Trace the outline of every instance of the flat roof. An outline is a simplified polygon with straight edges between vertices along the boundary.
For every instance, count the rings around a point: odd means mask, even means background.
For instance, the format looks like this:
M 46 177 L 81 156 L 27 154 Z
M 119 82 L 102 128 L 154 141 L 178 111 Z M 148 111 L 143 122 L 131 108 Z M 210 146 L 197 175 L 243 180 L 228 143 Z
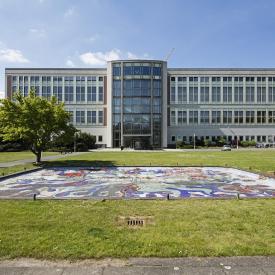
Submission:
M 66 71 L 81 70 L 79 71 L 84 70 L 82 71 L 87 70 L 94 70 L 105 71 L 108 69 L 106 68 L 56 68 L 48 67 L 50 68 L 45 68 L 37 67 L 39 68 L 31 67 L 33 68 L 27 67 L 29 68 L 21 67 L 15 67 L 11 68 L 5 68 L 5 70 L 58 70 L 56 71 L 61 70 L 68 70 Z
M 192 68 L 188 67 L 190 68 L 166 68 L 170 71 L 204 71 L 275 71 L 275 68 Z

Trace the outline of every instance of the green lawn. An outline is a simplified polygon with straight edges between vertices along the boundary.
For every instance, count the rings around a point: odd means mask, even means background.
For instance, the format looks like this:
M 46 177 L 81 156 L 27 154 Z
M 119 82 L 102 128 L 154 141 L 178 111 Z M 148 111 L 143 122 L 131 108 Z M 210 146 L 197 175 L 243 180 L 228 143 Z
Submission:
M 200 256 L 266 255 L 275 255 L 275 199 L 219 200 L 203 199 L 169 200 L 118 200 L 112 201 L 76 200 L 66 201 L 42 200 L 34 201 L 0 200 L 0 258 L 29 257 L 51 259 L 80 259 L 98 257 L 158 256 L 163 257 Z M 275 169 L 275 151 L 271 150 L 247 151 L 236 151 L 229 152 L 221 152 L 217 151 L 203 152 L 96 152 L 48 162 L 44 165 L 74 165 L 78 166 L 97 165 L 197 165 L 230 166 L 257 171 L 273 173 Z M 118 216 L 153 216 L 155 224 L 136 229 L 130 228 L 117 222 Z M 2 168 L 7 173 L 23 170 L 24 165 L 10 168 Z M 25 168 L 31 168 L 33 164 L 27 164 Z
M 33 159 L 35 162 L 35 156 L 32 152 L 28 151 L 23 151 L 21 152 L 0 152 L 0 163 L 10 162 L 18 160 L 27 159 Z M 58 153 L 52 152 L 44 152 L 43 151 L 42 156 L 46 156 L 55 155 Z
M 213 151 L 167 152 L 92 152 L 88 154 L 69 157 L 54 161 L 48 162 L 47 165 L 62 165 L 66 166 L 73 165 L 83 166 L 88 165 L 123 165 L 150 165 L 155 166 L 159 165 L 163 166 L 167 165 L 176 166 L 190 166 L 194 165 L 205 166 L 228 166 L 235 167 L 262 172 L 271 172 L 275 171 L 275 150 L 256 150 L 250 151 L 234 150 L 230 152 Z
M 164 165 L 178 166 L 190 166 L 194 165 L 205 166 L 228 166 L 273 175 L 275 168 L 275 150 L 259 150 L 243 151 L 245 150 L 234 150 L 230 152 L 212 151 L 202 151 L 164 152 L 103 152 L 99 151 L 81 155 L 71 156 L 57 160 L 46 162 L 43 165 L 50 166 L 82 166 L 105 165 L 119 165 L 124 166 L 139 165 L 166 166 Z M 25 165 L 20 165 L 9 168 L 0 168 L 0 175 L 4 174 L 5 175 L 26 169 L 30 169 L 36 167 L 31 164 L 27 164 Z M 1 159 L 1 154 L 5 154 L 7 155 L 6 159 L 14 158 L 15 153 L 0 153 L 0 161 Z M 28 152 L 22 152 L 21 151 L 22 155 Z M 44 153 L 48 155 L 53 153 Z
M 188 256 L 222 256 L 245 255 L 275 255 L 275 204 L 273 199 L 227 200 L 192 200 L 161 201 L 96 201 L 0 201 L 0 258 L 29 257 L 51 259 L 70 259 L 74 260 L 95 257 L 120 257 L 143 256 L 177 257 Z M 130 228 L 125 225 L 121 225 L 116 221 L 119 215 L 127 216 L 146 215 L 153 215 L 155 224 L 136 229 Z

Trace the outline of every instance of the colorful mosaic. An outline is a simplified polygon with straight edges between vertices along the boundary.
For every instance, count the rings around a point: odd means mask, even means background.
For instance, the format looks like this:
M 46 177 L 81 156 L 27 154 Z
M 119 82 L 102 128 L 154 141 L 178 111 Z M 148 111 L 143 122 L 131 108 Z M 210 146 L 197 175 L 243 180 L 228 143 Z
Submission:
M 0 198 L 7 197 L 15 198 L 18 197 L 31 198 L 35 192 L 39 198 L 166 198 L 168 193 L 171 198 L 204 197 L 234 197 L 239 193 L 241 197 L 275 197 L 275 179 L 265 177 L 252 173 L 230 168 L 208 167 L 197 168 L 193 167 L 105 167 L 99 168 L 59 168 L 45 169 L 4 180 L 0 182 Z

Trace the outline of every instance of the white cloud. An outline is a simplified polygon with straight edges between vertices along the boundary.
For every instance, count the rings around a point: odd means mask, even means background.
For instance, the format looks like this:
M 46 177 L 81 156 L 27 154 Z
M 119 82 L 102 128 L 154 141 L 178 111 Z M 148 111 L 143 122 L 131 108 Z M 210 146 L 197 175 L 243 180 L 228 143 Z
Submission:
M 80 59 L 84 64 L 88 65 L 92 65 L 101 66 L 105 65 L 107 61 L 121 59 L 122 54 L 120 50 L 116 49 L 113 49 L 113 50 L 105 52 L 106 53 L 100 52 L 90 52 L 84 53 L 80 55 Z
M 69 8 L 65 11 L 64 16 L 66 18 L 73 16 L 75 13 L 76 12 L 74 7 L 71 7 Z
M 75 65 L 74 63 L 71 59 L 67 59 L 66 64 L 66 66 L 71 67 L 75 67 Z
M 131 52 L 129 52 L 125 53 L 118 49 L 112 49 L 112 50 L 105 52 L 87 52 L 80 55 L 79 57 L 82 62 L 87 65 L 100 66 L 101 66 L 105 65 L 107 61 L 123 59 L 150 59 L 151 57 L 146 53 L 142 55 L 138 55 Z
M 40 38 L 42 38 L 46 37 L 46 31 L 44 29 L 40 29 L 33 28 L 29 29 L 29 32 L 30 34 Z
M 0 62 L 17 63 L 29 63 L 29 60 L 25 57 L 23 55 L 21 51 L 19 50 L 13 49 L 9 49 L 5 48 L 7 49 L 0 49 Z

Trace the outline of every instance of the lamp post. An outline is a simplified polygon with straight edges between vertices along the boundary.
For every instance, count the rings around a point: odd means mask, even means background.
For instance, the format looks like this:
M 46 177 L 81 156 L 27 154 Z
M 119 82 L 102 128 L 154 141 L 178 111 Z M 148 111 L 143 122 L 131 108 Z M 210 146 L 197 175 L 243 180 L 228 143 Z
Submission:
M 195 137 L 196 137 L 195 134 L 194 132 L 193 145 L 195 151 L 196 142 Z
M 77 132 L 75 132 L 74 135 L 74 154 L 76 151 L 76 144 Z

